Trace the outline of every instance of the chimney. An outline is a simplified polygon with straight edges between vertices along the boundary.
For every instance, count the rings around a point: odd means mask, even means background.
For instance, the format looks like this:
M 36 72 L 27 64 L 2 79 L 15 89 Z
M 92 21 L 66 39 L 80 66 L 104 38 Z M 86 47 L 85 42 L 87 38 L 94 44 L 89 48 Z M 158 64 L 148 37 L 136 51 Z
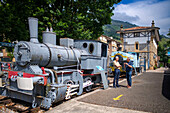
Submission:
M 30 37 L 30 42 L 39 43 L 38 38 L 38 19 L 33 17 L 29 17 L 28 20 L 29 25 Z
M 152 23 L 151 27 L 155 27 L 155 24 L 153 19 L 152 21 L 151 25 Z

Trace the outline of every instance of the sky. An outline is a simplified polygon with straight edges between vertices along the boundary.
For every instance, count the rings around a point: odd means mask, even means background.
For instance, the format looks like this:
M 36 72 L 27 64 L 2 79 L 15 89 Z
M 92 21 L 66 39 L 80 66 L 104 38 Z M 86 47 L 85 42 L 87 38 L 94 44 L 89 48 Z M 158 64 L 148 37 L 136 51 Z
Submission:
M 155 22 L 155 26 L 160 28 L 160 34 L 164 34 L 164 35 L 168 34 L 168 33 L 170 26 L 170 0 L 122 0 L 120 3 L 115 5 L 115 10 L 113 11 L 114 15 L 113 17 L 112 15 L 112 19 L 126 21 L 124 22 L 129 22 L 135 24 L 139 26 L 151 26 L 151 23 L 153 19 Z

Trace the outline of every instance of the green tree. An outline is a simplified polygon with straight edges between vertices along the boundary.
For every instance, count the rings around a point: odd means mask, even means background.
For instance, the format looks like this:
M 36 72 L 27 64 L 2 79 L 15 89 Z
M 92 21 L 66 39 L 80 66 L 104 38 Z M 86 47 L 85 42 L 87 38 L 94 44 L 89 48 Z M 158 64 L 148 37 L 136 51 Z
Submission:
M 169 29 L 169 33 L 166 35 L 170 36 L 170 27 Z
M 106 24 L 110 24 L 111 22 L 111 16 L 113 15 L 113 11 L 114 9 L 113 5 L 120 2 L 122 0 L 39 0 L 1 0 L 0 5 L 0 37 L 2 37 L 0 41 L 5 40 L 3 39 L 8 40 L 8 39 L 12 41 L 16 40 L 29 40 L 28 26 L 27 19 L 30 16 L 37 17 L 39 20 L 39 36 L 40 42 L 42 39 L 41 34 L 46 28 L 47 27 L 52 27 L 56 33 L 57 37 L 58 38 L 65 37 L 69 37 L 75 39 L 95 39 L 100 36 L 103 32 L 102 26 Z
M 27 20 L 28 16 L 31 16 L 31 10 L 29 6 L 31 3 L 27 0 L 1 0 L 0 3 L 0 41 L 6 41 L 8 42 L 16 40 L 28 40 L 29 35 L 28 34 L 28 27 Z
M 167 43 L 167 47 L 169 47 L 168 50 L 170 50 L 170 39 Z M 170 38 L 170 27 L 169 29 L 169 33 L 167 34 Z
M 167 37 L 163 35 L 160 36 L 161 39 L 158 44 L 158 56 L 160 56 L 160 61 L 163 62 L 164 62 L 164 67 L 165 65 L 166 62 L 167 64 L 169 57 L 166 55 L 169 48 L 170 47 L 169 44 L 170 39 Z M 162 37 L 163 37 L 163 38 L 162 39 Z

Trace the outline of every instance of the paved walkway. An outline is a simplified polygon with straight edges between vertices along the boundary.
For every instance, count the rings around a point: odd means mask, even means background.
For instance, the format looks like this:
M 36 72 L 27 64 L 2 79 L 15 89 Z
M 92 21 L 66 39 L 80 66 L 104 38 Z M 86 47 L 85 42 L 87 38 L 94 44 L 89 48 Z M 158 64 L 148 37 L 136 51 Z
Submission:
M 131 89 L 127 89 L 126 86 L 126 82 L 124 79 L 121 83 L 120 81 L 121 88 L 115 88 L 117 89 L 110 87 L 109 89 L 105 90 L 100 89 L 75 98 L 69 101 L 67 101 L 57 106 L 51 110 L 48 111 L 48 113 L 60 112 L 71 113 L 81 113 L 79 112 L 88 113 L 101 113 L 105 112 L 110 113 L 129 113 L 144 112 L 165 113 L 170 113 L 170 84 L 170 74 L 168 70 L 166 75 L 164 72 L 165 68 L 161 68 L 153 71 L 149 71 L 142 74 L 133 78 L 133 85 Z
M 57 106 L 51 110 L 48 111 L 48 113 L 144 113 L 146 112 L 142 112 L 133 110 L 118 108 L 114 107 L 110 107 L 98 105 L 92 104 L 87 103 L 78 101 L 74 99 L 72 99 Z

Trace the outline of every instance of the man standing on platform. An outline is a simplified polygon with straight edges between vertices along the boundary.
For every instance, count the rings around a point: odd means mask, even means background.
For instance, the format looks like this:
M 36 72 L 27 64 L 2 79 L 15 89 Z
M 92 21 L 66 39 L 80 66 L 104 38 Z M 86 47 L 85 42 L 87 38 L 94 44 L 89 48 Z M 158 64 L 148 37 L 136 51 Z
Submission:
M 120 59 L 118 58 L 120 57 L 116 56 L 114 61 L 113 62 L 115 68 L 114 72 L 115 70 L 114 77 L 113 86 L 114 88 L 119 87 L 118 80 L 119 82 L 120 69 L 121 66 L 118 61 Z M 116 86 L 115 84 L 116 81 Z
M 132 82 L 131 78 L 132 74 L 133 64 L 132 60 L 131 62 L 129 56 L 127 59 L 127 63 L 124 63 L 124 67 L 126 68 L 126 72 L 127 84 L 128 82 L 127 88 L 131 88 Z

